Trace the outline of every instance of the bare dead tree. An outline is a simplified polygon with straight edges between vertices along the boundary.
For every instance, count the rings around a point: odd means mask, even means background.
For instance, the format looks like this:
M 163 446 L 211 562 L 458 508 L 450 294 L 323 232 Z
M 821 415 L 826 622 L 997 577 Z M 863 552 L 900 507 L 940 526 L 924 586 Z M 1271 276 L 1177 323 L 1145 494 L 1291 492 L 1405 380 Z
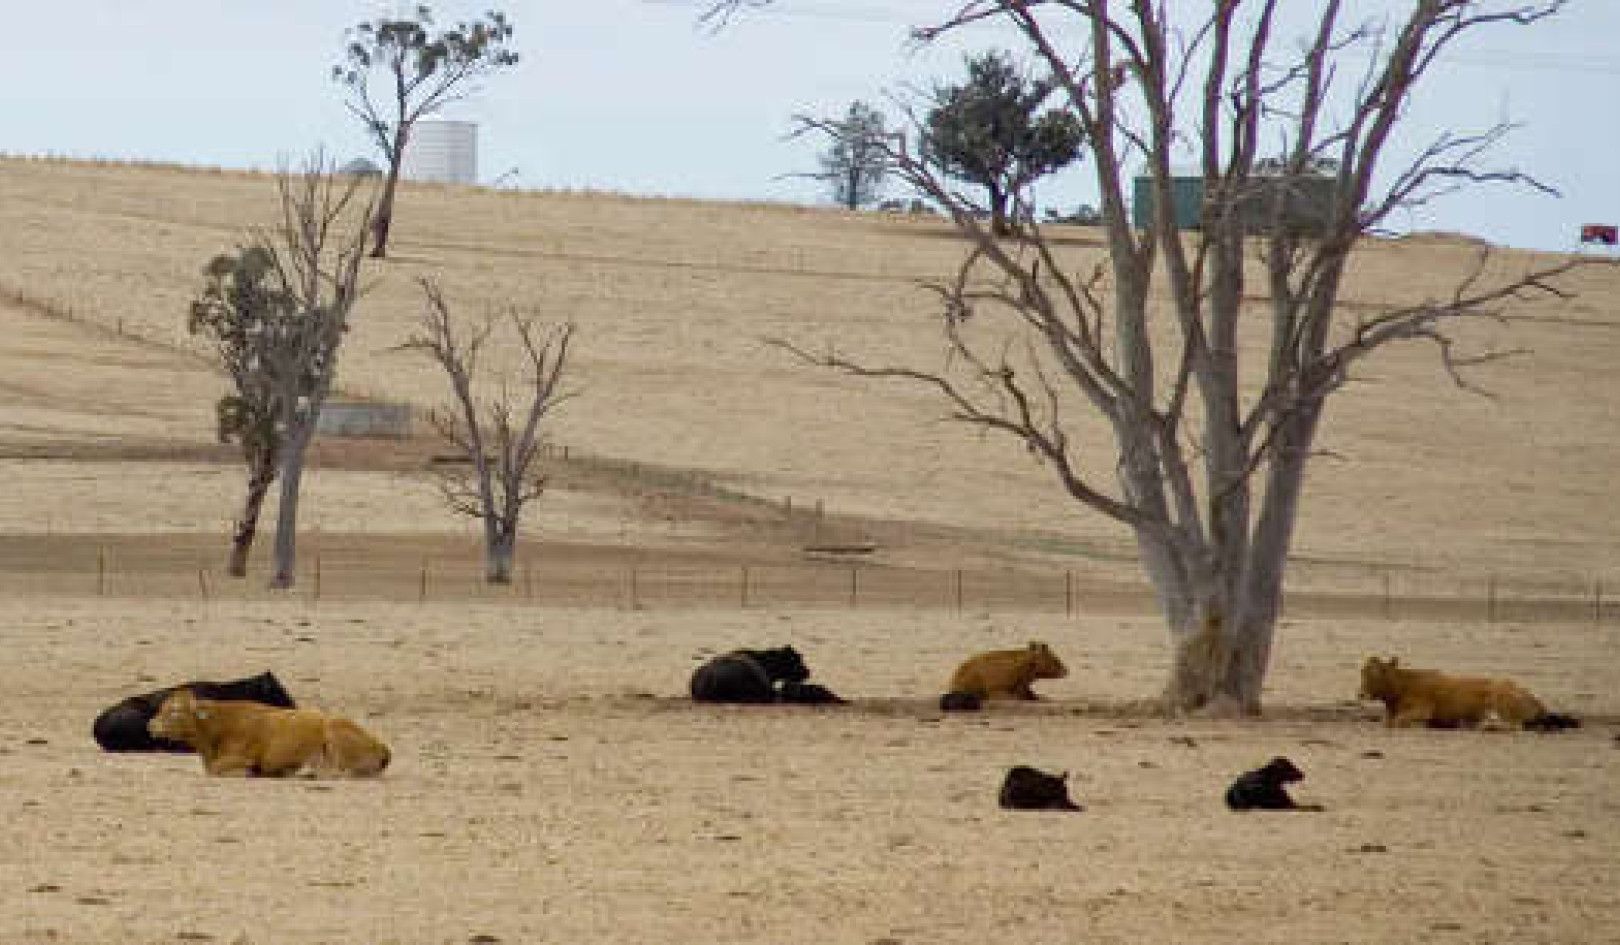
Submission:
M 548 479 L 537 466 L 544 443 L 543 420 L 574 394 L 562 387 L 575 326 L 569 322 L 541 334 L 533 317 L 513 311 L 487 317 L 481 324 L 468 330 L 457 322 L 437 283 L 421 279 L 426 305 L 417 330 L 401 347 L 422 352 L 443 369 L 450 385 L 454 406 L 429 415 L 439 434 L 466 456 L 466 466 L 440 468 L 439 485 L 444 500 L 454 512 L 479 519 L 484 525 L 487 583 L 511 583 L 521 516 L 526 505 L 543 495 Z M 481 351 L 501 323 L 509 326 L 521 346 L 526 360 L 521 398 L 503 389 L 499 395 L 481 399 L 474 389 Z
M 786 340 L 774 342 L 810 363 L 859 376 L 922 384 L 938 392 L 957 422 L 1006 434 L 1043 460 L 1075 502 L 1130 527 L 1176 652 L 1164 699 L 1168 712 L 1258 713 L 1306 471 L 1328 400 L 1366 357 L 1401 341 L 1433 344 L 1440 367 L 1461 383 L 1463 368 L 1503 352 L 1468 352 L 1453 329 L 1533 297 L 1563 297 L 1557 278 L 1590 259 L 1491 269 L 1487 250 L 1451 293 L 1358 313 L 1336 305 L 1346 266 L 1362 238 L 1381 232 L 1390 216 L 1460 187 L 1498 183 L 1547 189 L 1520 171 L 1483 169 L 1481 155 L 1510 128 L 1436 135 L 1403 166 L 1389 166 L 1386 153 L 1426 75 L 1458 39 L 1495 27 L 1526 26 L 1557 13 L 1564 1 L 1415 0 L 1391 20 L 1347 22 L 1340 0 L 1285 5 L 1278 0 L 1222 0 L 1209 4 L 1051 0 L 966 0 L 943 23 L 914 31 L 921 42 L 991 19 L 1015 27 L 1065 95 L 1092 148 L 1106 253 L 1086 261 L 1046 239 L 1024 199 L 1016 237 L 1000 239 L 972 215 L 938 170 L 899 138 L 886 139 L 897 175 L 948 210 L 972 246 L 955 277 L 938 285 L 945 367 L 870 364 L 829 347 L 813 352 Z M 1197 230 L 1177 228 L 1171 158 L 1195 156 L 1205 185 Z M 1297 227 L 1286 192 L 1304 174 L 1331 175 L 1331 196 L 1313 227 Z M 1152 195 L 1152 216 L 1143 229 L 1133 225 L 1126 189 L 1129 165 L 1141 165 Z M 1082 456 L 1070 431 L 1099 419 L 1112 439 L 1111 458 Z M 1239 343 L 1240 327 L 1258 322 L 1268 339 L 1263 352 Z M 717 25 L 753 2 L 727 0 L 708 13 Z M 1307 17 L 1301 43 L 1278 26 L 1280 19 Z M 807 127 L 837 134 L 836 122 L 806 119 Z
M 298 173 L 284 172 L 277 177 L 281 217 L 275 226 L 254 233 L 252 246 L 259 250 L 268 268 L 265 278 L 282 300 L 276 315 L 259 326 L 260 366 L 274 409 L 273 424 L 279 439 L 280 490 L 271 588 L 289 588 L 295 583 L 296 536 L 298 501 L 307 449 L 314 437 L 318 416 L 335 381 L 340 348 L 352 309 L 361 292 L 360 270 L 375 204 L 362 194 L 360 178 L 340 173 L 319 153 Z

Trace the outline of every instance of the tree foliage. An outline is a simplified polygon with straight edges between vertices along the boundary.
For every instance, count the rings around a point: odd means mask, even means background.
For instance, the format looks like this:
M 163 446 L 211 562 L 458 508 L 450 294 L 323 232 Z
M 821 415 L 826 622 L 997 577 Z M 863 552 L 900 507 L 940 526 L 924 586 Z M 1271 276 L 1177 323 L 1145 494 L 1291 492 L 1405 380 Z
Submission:
M 342 62 L 332 67 L 333 78 L 348 89 L 347 108 L 361 120 L 387 162 L 387 177 L 375 217 L 373 257 L 385 257 L 401 163 L 416 122 L 475 92 L 477 80 L 518 63 L 519 55 L 508 45 L 515 31 L 509 19 L 500 11 L 489 11 L 483 18 L 436 30 L 430 6 L 423 4 L 409 18 L 382 17 L 351 28 Z
M 882 196 L 884 181 L 888 173 L 888 151 L 883 140 L 888 134 L 884 114 L 865 102 L 856 101 L 851 103 L 843 119 L 837 123 L 829 138 L 828 148 L 820 157 L 821 172 L 812 176 L 826 183 L 833 201 L 849 209 L 856 209 L 876 203 Z
M 282 386 L 275 380 L 268 343 L 280 333 L 276 325 L 290 317 L 292 299 L 273 279 L 274 267 L 269 251 L 261 246 L 248 246 L 234 253 L 215 256 L 204 269 L 205 289 L 189 308 L 188 329 L 191 334 L 206 336 L 211 342 L 233 389 L 216 402 L 216 432 L 221 443 L 239 442 L 248 478 L 242 513 L 235 522 L 227 574 L 237 577 L 245 577 L 264 498 L 277 475 L 282 437 L 278 424 Z
M 994 50 L 966 59 L 967 79 L 959 85 L 937 85 L 933 91 L 934 106 L 927 115 L 922 152 L 948 176 L 987 189 L 994 232 L 1009 233 L 1009 205 L 1034 181 L 1079 159 L 1083 135 L 1079 122 L 1071 112 L 1061 107 L 1040 111 L 1057 89 L 1057 81 L 1026 79 L 1007 52 Z

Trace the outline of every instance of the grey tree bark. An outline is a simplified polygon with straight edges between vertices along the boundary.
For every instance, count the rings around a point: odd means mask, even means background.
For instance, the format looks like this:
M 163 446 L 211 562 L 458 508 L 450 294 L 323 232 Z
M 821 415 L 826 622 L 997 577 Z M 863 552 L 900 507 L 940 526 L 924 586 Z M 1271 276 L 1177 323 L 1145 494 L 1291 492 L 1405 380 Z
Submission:
M 1073 500 L 1130 528 L 1176 652 L 1163 700 L 1169 713 L 1258 714 L 1304 482 L 1330 397 L 1364 357 L 1396 341 L 1429 342 L 1442 368 L 1463 387 L 1462 368 L 1506 354 L 1492 349 L 1467 353 L 1449 326 L 1489 316 L 1530 295 L 1563 295 L 1556 277 L 1596 260 L 1577 258 L 1503 274 L 1487 270 L 1488 249 L 1450 296 L 1388 304 L 1375 313 L 1350 316 L 1336 306 L 1343 273 L 1357 244 L 1392 215 L 1461 185 L 1514 184 L 1546 189 L 1522 172 L 1482 169 L 1480 156 L 1510 128 L 1436 134 L 1404 166 L 1388 167 L 1385 153 L 1427 71 L 1457 38 L 1494 27 L 1530 25 L 1557 12 L 1563 1 L 1416 0 L 1393 22 L 1342 22 L 1340 0 L 1323 0 L 1308 13 L 1275 0 L 1182 4 L 968 0 L 943 23 L 913 31 L 924 42 L 984 20 L 1013 26 L 1056 82 L 1085 129 L 1101 203 L 1103 253 L 1068 251 L 1040 230 L 1025 194 L 1010 196 L 1019 224 L 1009 239 L 977 220 L 926 159 L 896 135 L 885 141 L 898 176 L 948 210 L 972 248 L 955 276 L 934 285 L 947 352 L 944 367 L 870 364 L 829 347 L 814 353 L 786 339 L 773 342 L 808 362 L 855 375 L 930 385 L 946 400 L 953 420 L 1007 434 L 1044 461 Z M 1112 485 L 1083 470 L 1070 430 L 1098 417 L 1112 434 L 1116 475 Z M 1173 165 L 1187 150 L 1197 157 L 1204 187 L 1196 230 L 1177 224 Z M 1139 164 L 1152 196 L 1152 216 L 1139 228 L 1129 212 L 1127 167 Z M 1244 372 L 1238 326 L 1259 321 L 1269 335 L 1261 369 Z M 1329 196 L 1304 223 L 1296 208 L 1307 187 Z M 731 0 L 710 10 L 716 22 L 758 2 Z M 1278 24 L 1286 17 L 1305 29 L 1287 36 Z M 836 124 L 811 120 L 807 126 L 836 135 Z
M 402 102 L 399 116 L 396 120 L 392 134 L 382 133 L 378 136 L 384 143 L 382 148 L 387 164 L 383 186 L 372 222 L 373 242 L 371 256 L 378 259 L 386 258 L 398 186 L 402 172 L 403 157 L 408 144 L 411 125 L 407 121 Z

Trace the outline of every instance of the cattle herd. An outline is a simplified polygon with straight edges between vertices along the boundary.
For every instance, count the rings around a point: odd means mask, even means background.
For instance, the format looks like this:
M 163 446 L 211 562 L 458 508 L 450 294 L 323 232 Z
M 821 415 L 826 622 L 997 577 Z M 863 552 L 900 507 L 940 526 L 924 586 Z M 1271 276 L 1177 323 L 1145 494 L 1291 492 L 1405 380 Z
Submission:
M 298 706 L 273 673 L 224 682 L 193 681 L 131 696 L 104 710 L 91 726 L 94 740 L 108 752 L 196 752 L 206 772 L 213 776 L 278 777 L 294 775 L 362 777 L 380 775 L 392 758 L 386 745 L 353 721 Z M 1579 718 L 1549 711 L 1542 702 L 1518 684 L 1506 679 L 1458 676 L 1401 666 L 1396 658 L 1369 657 L 1362 667 L 1360 698 L 1383 703 L 1390 727 L 1523 729 L 1548 732 L 1580 726 Z M 701 703 L 842 705 L 848 702 L 823 685 L 809 682 L 811 673 L 801 654 L 790 645 L 767 649 L 740 649 L 708 659 L 691 674 L 690 698 Z M 954 671 L 939 707 L 946 712 L 981 711 L 988 700 L 1039 700 L 1032 683 L 1067 676 L 1066 666 L 1046 644 L 1032 641 L 1027 647 L 990 651 L 970 657 Z M 1303 780 L 1305 774 L 1288 758 L 1279 757 L 1234 779 L 1224 796 L 1231 810 L 1321 811 L 1321 805 L 1295 803 L 1285 786 Z M 1021 764 L 1008 770 L 998 794 L 999 807 L 1011 810 L 1083 811 L 1068 795 L 1066 774 L 1052 775 Z

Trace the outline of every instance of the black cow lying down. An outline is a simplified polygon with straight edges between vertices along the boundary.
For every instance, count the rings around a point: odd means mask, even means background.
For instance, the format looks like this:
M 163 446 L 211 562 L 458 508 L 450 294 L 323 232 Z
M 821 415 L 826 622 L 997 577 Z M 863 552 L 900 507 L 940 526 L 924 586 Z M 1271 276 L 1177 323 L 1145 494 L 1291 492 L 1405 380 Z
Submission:
M 765 650 L 741 649 L 715 657 L 697 668 L 690 679 L 690 693 L 693 701 L 757 704 L 782 702 L 804 704 L 840 704 L 847 702 L 823 686 L 806 682 L 810 673 L 801 656 L 791 645 Z
M 250 701 L 281 708 L 296 708 L 294 701 L 270 671 L 255 676 L 227 682 L 193 681 L 131 697 L 103 711 L 93 723 L 93 736 L 102 749 L 111 752 L 164 752 L 191 753 L 195 750 L 187 744 L 150 735 L 148 724 L 168 696 L 179 689 L 188 689 L 201 698 L 224 701 Z

